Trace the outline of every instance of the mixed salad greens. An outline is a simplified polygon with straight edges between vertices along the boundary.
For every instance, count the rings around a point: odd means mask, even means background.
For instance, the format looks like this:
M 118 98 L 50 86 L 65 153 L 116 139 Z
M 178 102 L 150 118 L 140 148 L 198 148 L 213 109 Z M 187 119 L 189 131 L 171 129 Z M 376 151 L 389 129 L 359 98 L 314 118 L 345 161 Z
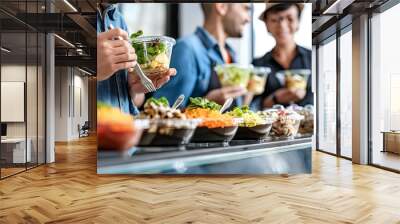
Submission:
M 215 67 L 215 71 L 216 71 L 222 86 L 241 86 L 244 88 L 246 88 L 250 78 L 250 69 L 248 69 L 242 68 L 234 64 L 227 64 L 223 65 L 218 65 Z
M 200 97 L 196 97 L 194 98 L 192 97 L 189 99 L 190 101 L 188 108 L 189 109 L 199 108 L 206 109 L 215 110 L 219 110 L 221 109 L 221 105 L 220 105 L 215 102 L 209 100 L 205 98 Z
M 266 119 L 264 118 L 260 115 L 250 110 L 248 106 L 244 106 L 242 107 L 235 107 L 232 111 L 228 112 L 228 114 L 234 117 L 243 119 L 243 122 L 238 126 L 245 127 L 252 127 L 266 123 Z
M 149 106 L 152 102 L 155 106 L 162 106 L 169 107 L 170 105 L 168 99 L 165 97 L 161 97 L 157 99 L 153 97 L 152 97 L 148 99 L 147 99 L 145 103 L 145 108 L 148 104 Z
M 137 60 L 144 72 L 149 72 L 145 70 L 163 69 L 167 69 L 169 66 L 169 55 L 168 51 L 171 51 L 172 45 L 168 47 L 168 41 L 162 39 L 162 37 L 146 38 L 145 37 L 141 38 L 143 31 L 139 30 L 138 32 L 132 33 L 130 37 L 132 45 L 137 55 Z
M 132 33 L 130 37 L 132 41 L 138 37 L 143 35 L 143 31 L 141 30 L 138 31 L 134 33 Z

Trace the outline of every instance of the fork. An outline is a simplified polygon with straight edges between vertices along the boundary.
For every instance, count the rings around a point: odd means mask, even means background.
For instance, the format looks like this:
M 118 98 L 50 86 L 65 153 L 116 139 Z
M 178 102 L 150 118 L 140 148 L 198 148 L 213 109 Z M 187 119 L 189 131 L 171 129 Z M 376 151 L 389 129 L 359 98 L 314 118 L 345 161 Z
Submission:
M 184 101 L 185 97 L 182 93 L 176 100 L 171 108 L 173 109 L 177 109 L 182 103 Z
M 231 98 L 228 98 L 220 109 L 220 112 L 221 114 L 232 105 L 233 101 L 233 98 L 229 97 Z
M 157 90 L 156 88 L 152 82 L 143 72 L 138 63 L 136 63 L 136 65 L 134 67 L 135 73 L 139 75 L 140 80 L 143 85 L 149 92 L 153 92 Z
M 135 72 L 139 77 L 142 84 L 148 92 L 153 92 L 157 90 L 153 83 L 152 82 L 143 72 L 138 63 L 136 63 L 136 64 L 133 69 L 134 69 Z M 115 38 L 122 41 L 122 37 L 119 36 Z M 113 29 L 113 27 L 110 23 L 109 28 L 109 29 Z M 131 44 L 132 44 L 130 40 L 127 41 Z

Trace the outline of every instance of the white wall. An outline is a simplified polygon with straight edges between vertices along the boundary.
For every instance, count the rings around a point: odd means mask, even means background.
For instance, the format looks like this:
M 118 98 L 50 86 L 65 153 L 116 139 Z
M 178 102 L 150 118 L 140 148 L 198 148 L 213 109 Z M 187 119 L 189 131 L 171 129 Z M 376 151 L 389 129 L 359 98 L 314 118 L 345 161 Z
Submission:
M 25 87 L 25 82 L 9 82 L 1 81 L 1 108 L 5 108 L 1 110 L 1 122 L 24 122 L 25 118 L 24 117 Z
M 83 125 L 85 121 L 88 121 L 88 78 L 80 75 L 81 73 L 76 74 L 77 70 L 75 70 L 74 81 L 74 86 L 75 86 L 73 94 L 74 101 L 75 107 L 74 105 L 74 110 L 72 122 L 72 134 L 73 138 L 75 138 L 79 137 L 79 133 L 77 128 L 78 124 Z
M 11 64 L 6 64 L 1 66 L 1 81 L 20 82 L 26 82 L 25 75 L 26 77 L 26 70 L 29 74 L 36 73 L 36 66 L 29 66 L 25 67 L 25 65 Z M 25 127 L 26 122 L 7 122 L 7 137 L 25 137 Z M 34 89 L 28 88 L 27 99 L 28 104 L 36 100 L 36 88 Z M 36 121 L 36 114 L 27 113 L 28 122 Z M 36 80 L 33 84 L 29 79 L 29 85 L 36 85 Z M 1 108 L 1 110 L 8 110 L 8 108 Z M 31 123 L 28 126 L 28 128 L 33 127 Z M 28 130 L 28 138 L 29 136 L 30 130 Z M 36 103 L 34 105 L 30 105 L 36 107 Z M 33 90 L 31 91 L 28 90 Z
M 142 29 L 145 35 L 165 35 L 166 29 L 165 30 L 166 24 L 165 20 L 166 16 L 166 4 L 143 3 L 139 4 L 138 3 L 134 4 L 130 3 L 119 3 L 118 5 L 120 10 L 124 17 L 128 27 L 129 33 L 135 32 Z
M 16 65 L 10 64 L 6 65 L 2 65 L 1 68 L 1 75 L 2 81 L 19 81 L 23 82 L 27 81 L 25 79 L 26 72 L 25 69 L 26 69 L 25 65 L 20 65 L 14 64 Z M 28 70 L 32 69 L 33 68 L 28 66 Z
M 7 137 L 12 138 L 25 138 L 25 134 L 29 140 L 31 151 L 32 161 L 36 162 L 37 154 L 38 152 L 39 163 L 43 163 L 44 159 L 45 141 L 44 136 L 45 132 L 44 127 L 45 123 L 44 110 L 44 76 L 41 66 L 33 66 L 29 65 L 27 66 L 19 64 L 3 64 L 1 67 L 1 81 L 18 82 L 24 82 L 26 85 L 26 108 L 24 104 L 20 109 L 19 107 L 20 112 L 24 114 L 26 110 L 27 120 L 20 122 L 6 122 L 7 126 Z M 1 107 L 2 112 L 14 113 L 6 110 L 13 110 L 9 107 Z M 22 90 L 21 94 L 24 94 L 24 90 Z M 7 96 L 2 95 L 2 98 Z
M 200 3 L 181 3 L 179 7 L 179 12 L 180 24 L 179 31 L 181 35 L 182 36 L 186 36 L 192 34 L 197 26 L 202 26 L 203 22 L 203 15 L 201 9 Z
M 16 64 L 15 65 L 11 64 L 7 64 L 9 65 L 2 65 L 1 68 L 1 80 L 4 81 L 12 81 L 25 82 L 26 68 L 24 64 L 24 66 Z M 10 122 L 12 123 L 7 123 L 7 137 L 25 137 L 25 122 Z M 1 110 L 7 110 L 7 108 L 1 108 Z
M 68 86 L 69 80 L 68 71 L 68 67 L 56 67 L 55 70 L 57 75 L 55 77 L 55 141 L 66 141 L 68 138 L 68 126 L 66 117 L 68 116 L 68 98 L 69 100 L 68 91 Z M 65 95 L 67 97 L 62 97 Z
M 78 128 L 78 124 L 83 125 L 85 121 L 88 121 L 88 78 L 81 75 L 84 74 L 75 68 L 67 67 L 56 67 L 56 80 L 55 87 L 56 85 L 55 98 L 55 117 L 56 121 L 55 124 L 56 126 L 55 141 L 70 141 L 79 137 Z M 80 114 L 80 104 L 82 107 L 82 114 Z

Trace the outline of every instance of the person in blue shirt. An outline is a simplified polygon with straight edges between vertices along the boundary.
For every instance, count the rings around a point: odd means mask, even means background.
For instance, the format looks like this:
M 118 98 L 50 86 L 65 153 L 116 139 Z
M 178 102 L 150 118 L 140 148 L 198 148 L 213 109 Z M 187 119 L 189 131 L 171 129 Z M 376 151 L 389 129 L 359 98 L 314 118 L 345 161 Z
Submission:
M 136 74 L 127 72 L 136 65 L 136 61 L 137 57 L 134 49 L 128 41 L 127 25 L 115 4 L 101 3 L 97 11 L 97 97 L 97 101 L 105 103 L 115 107 L 119 107 L 124 112 L 134 115 L 138 114 L 138 110 L 134 102 L 143 101 L 146 90 L 141 83 L 139 78 Z M 170 77 L 176 74 L 176 69 L 169 69 L 167 72 L 159 76 L 151 76 L 153 84 L 158 88 L 169 81 Z
M 230 37 L 235 38 L 241 38 L 245 24 L 250 21 L 249 11 L 251 6 L 247 3 L 201 3 L 204 16 L 204 22 L 203 27 L 198 27 L 193 34 L 178 40 L 172 51 L 171 66 L 177 69 L 179 75 L 173 76 L 169 82 L 152 95 L 158 97 L 165 96 L 170 102 L 174 102 L 181 94 L 185 94 L 185 100 L 183 106 L 187 105 L 189 97 L 205 97 L 222 105 L 226 99 L 231 97 L 236 99 L 236 104 L 241 104 L 241 97 L 247 92 L 244 88 L 235 86 L 222 88 L 214 71 L 214 67 L 218 64 L 232 63 L 236 62 L 235 51 L 226 43 L 226 39 Z

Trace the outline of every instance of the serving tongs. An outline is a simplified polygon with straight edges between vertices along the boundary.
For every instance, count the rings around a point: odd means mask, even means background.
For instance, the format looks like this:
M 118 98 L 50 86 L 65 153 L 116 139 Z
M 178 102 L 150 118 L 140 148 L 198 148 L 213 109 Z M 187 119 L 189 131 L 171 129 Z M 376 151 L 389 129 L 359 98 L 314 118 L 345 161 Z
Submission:
M 231 106 L 233 102 L 233 98 L 228 98 L 223 105 L 220 110 L 220 112 L 221 114 Z
M 136 64 L 133 68 L 133 69 L 135 72 L 139 77 L 141 82 L 148 92 L 152 92 L 156 91 L 156 88 L 152 82 L 143 72 L 138 63 L 136 63 Z M 119 37 L 114 37 L 118 40 L 123 40 L 122 37 L 118 36 Z M 113 29 L 113 27 L 110 23 L 109 28 L 109 29 Z M 130 40 L 126 40 L 131 44 L 132 44 Z M 132 69 L 129 69 L 130 73 L 132 70 Z
M 183 102 L 185 98 L 185 97 L 182 93 L 176 100 L 172 106 L 171 108 L 173 109 L 177 109 Z

